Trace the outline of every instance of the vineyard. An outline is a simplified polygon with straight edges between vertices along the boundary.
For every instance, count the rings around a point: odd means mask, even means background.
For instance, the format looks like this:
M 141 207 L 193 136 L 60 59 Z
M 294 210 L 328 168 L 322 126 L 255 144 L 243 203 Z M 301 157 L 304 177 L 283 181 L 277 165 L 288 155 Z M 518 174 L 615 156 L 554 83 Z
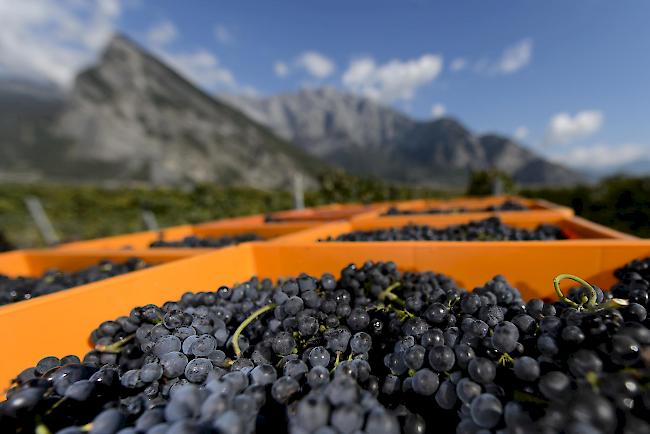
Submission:
M 7 386 L 5 401 L 0 402 L 0 425 L 9 432 L 138 434 L 143 433 L 396 433 L 646 432 L 649 406 L 650 346 L 647 312 L 650 302 L 650 242 L 575 215 L 575 209 L 538 198 L 502 196 L 384 200 L 395 196 L 436 196 L 434 191 L 401 189 L 370 182 L 346 184 L 341 178 L 324 181 L 322 191 L 308 195 L 308 204 L 334 199 L 357 201 L 282 211 L 290 196 L 249 190 L 220 190 L 202 187 L 182 193 L 174 190 L 23 187 L 22 194 L 57 194 L 85 218 L 122 219 L 115 209 L 131 209 L 134 228 L 141 208 L 166 218 L 201 222 L 61 244 L 49 249 L 11 251 L 0 256 L 0 341 L 8 351 L 0 371 L 0 382 Z M 596 212 L 612 189 L 644 186 L 643 180 L 611 179 L 597 190 L 545 191 L 572 202 L 581 191 L 581 212 Z M 240 213 L 248 215 L 223 219 L 214 216 Z
M 650 434 L 650 87 L 648 83 L 650 2 L 562 1 L 264 1 L 252 2 L 104 0 L 0 0 L 0 434 Z
M 2 185 L 0 187 L 0 228 L 8 240 L 15 246 L 30 247 L 42 245 L 42 241 L 35 230 L 24 203 L 24 197 L 33 196 L 41 199 L 48 214 L 63 240 L 68 241 L 93 238 L 142 230 L 142 209 L 151 210 L 156 216 L 161 227 L 184 224 L 257 213 L 263 213 L 292 208 L 293 198 L 288 192 L 235 188 L 221 188 L 209 185 L 198 186 L 185 190 L 162 188 L 122 188 L 106 189 L 90 186 L 46 185 Z M 579 186 L 575 188 L 526 190 L 520 191 L 522 196 L 543 198 L 573 208 L 578 215 L 616 229 L 643 237 L 650 237 L 650 229 L 646 223 L 650 218 L 650 178 L 612 178 L 593 186 Z M 449 197 L 452 193 L 429 189 L 393 185 L 370 179 L 361 180 L 338 173 L 334 173 L 320 179 L 320 189 L 305 194 L 306 206 L 315 206 L 335 202 L 341 203 L 356 202 L 367 203 L 386 200 L 402 200 L 430 197 Z

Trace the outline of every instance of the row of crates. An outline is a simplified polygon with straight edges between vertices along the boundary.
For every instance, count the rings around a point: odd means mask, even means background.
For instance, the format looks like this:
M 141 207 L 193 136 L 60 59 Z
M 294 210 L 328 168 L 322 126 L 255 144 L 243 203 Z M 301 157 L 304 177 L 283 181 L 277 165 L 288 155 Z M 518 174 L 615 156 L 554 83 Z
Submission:
M 270 216 L 256 215 L 168 228 L 161 231 L 149 231 L 65 244 L 52 249 L 14 251 L 0 255 L 0 274 L 11 276 L 39 276 L 48 270 L 75 271 L 105 259 L 119 261 L 137 257 L 154 266 L 86 285 L 0 307 L 0 344 L 6 353 L 0 368 L 0 392 L 9 385 L 13 376 L 46 355 L 64 356 L 68 354 L 82 355 L 90 349 L 88 338 L 91 331 L 103 321 L 129 314 L 132 307 L 178 299 L 186 291 L 214 291 L 221 286 L 243 281 L 255 276 L 275 279 L 305 272 L 318 276 L 325 272 L 336 273 L 348 264 L 369 261 L 393 261 L 404 271 L 433 271 L 447 274 L 468 289 L 482 284 L 497 274 L 502 274 L 527 297 L 553 297 L 552 278 L 559 273 L 571 273 L 606 288 L 614 283 L 613 271 L 633 259 L 650 256 L 650 241 L 637 238 L 575 216 L 573 210 L 544 201 L 507 196 L 377 203 L 368 205 L 330 205 L 316 208 L 279 212 Z M 445 241 L 357 242 L 317 242 L 322 239 L 354 230 L 394 227 L 412 223 L 441 227 L 483 219 L 497 214 L 505 224 L 528 229 L 546 222 L 560 226 L 569 239 L 554 241 L 491 241 L 469 242 Z M 217 249 L 195 248 L 149 248 L 151 243 L 161 238 L 174 240 L 193 235 L 216 237 L 254 232 L 265 240 Z M 527 206 L 527 211 L 471 212 L 507 201 L 511 200 Z M 417 214 L 430 208 L 467 209 L 470 211 L 445 214 Z M 414 212 L 408 215 L 385 215 L 391 207 Z

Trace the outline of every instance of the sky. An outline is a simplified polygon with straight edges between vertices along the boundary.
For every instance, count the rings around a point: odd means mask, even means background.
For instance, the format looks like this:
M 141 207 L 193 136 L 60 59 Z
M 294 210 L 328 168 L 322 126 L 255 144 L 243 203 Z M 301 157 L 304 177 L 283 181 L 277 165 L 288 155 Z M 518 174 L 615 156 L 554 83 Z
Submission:
M 507 134 L 547 157 L 589 171 L 650 158 L 650 1 L 560 0 L 460 0 L 452 1 L 402 0 L 255 1 L 153 0 L 0 0 L 0 76 L 46 78 L 63 86 L 70 86 L 77 71 L 93 63 L 113 33 L 122 32 L 148 48 L 199 86 L 212 93 L 239 93 L 262 96 L 295 91 L 303 87 L 331 86 L 371 98 L 422 120 L 454 115 L 476 133 L 493 132 Z

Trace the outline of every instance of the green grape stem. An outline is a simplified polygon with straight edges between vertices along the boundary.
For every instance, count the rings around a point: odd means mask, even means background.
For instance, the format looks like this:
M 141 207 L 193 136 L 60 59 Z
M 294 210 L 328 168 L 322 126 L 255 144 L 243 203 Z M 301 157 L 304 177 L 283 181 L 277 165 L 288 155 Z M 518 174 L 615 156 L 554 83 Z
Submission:
M 592 388 L 596 391 L 598 390 L 599 382 L 598 374 L 593 371 L 591 371 L 586 374 L 585 378 Z
M 62 397 L 52 405 L 52 407 L 45 413 L 48 414 L 49 414 L 57 408 L 66 401 L 66 397 Z
M 553 280 L 553 282 L 556 293 L 561 300 L 567 304 L 577 309 L 581 310 L 585 304 L 589 309 L 597 307 L 597 294 L 594 288 L 586 281 L 574 275 L 568 274 L 559 274 Z M 565 296 L 561 290 L 559 284 L 563 279 L 568 279 L 580 284 L 583 287 L 587 288 L 590 292 L 590 296 L 580 304 L 576 303 Z
M 400 321 L 404 321 L 408 318 L 412 318 L 416 316 L 405 309 L 397 309 L 394 307 L 390 306 L 387 310 L 395 312 L 398 317 Z
M 507 353 L 503 353 L 499 359 L 498 364 L 505 366 L 510 363 L 511 364 L 515 363 L 514 362 L 514 359 Z
M 401 305 L 401 306 L 405 306 L 405 302 L 392 292 L 394 290 L 401 286 L 401 282 L 395 282 L 379 293 L 377 299 L 382 302 L 386 299 L 391 302 Z
M 49 429 L 41 419 L 39 416 L 36 416 L 36 421 L 35 434 L 51 434 L 51 432 Z
M 548 401 L 547 401 L 532 394 L 523 391 L 515 390 L 513 398 L 514 396 L 515 401 L 532 403 L 539 404 L 543 404 L 548 405 Z
M 387 299 L 391 301 L 399 297 L 396 295 L 391 292 L 401 286 L 401 282 L 395 282 L 379 293 L 378 297 L 378 300 L 382 301 L 385 299 Z
M 269 304 L 259 309 L 254 312 L 240 324 L 233 334 L 232 342 L 233 348 L 237 357 L 241 357 L 241 351 L 238 340 L 241 334 L 246 327 L 258 317 L 271 310 L 275 308 L 277 304 Z
M 96 351 L 110 353 L 119 353 L 124 345 L 131 341 L 131 340 L 135 338 L 135 333 L 120 340 L 108 345 L 96 345 L 95 348 Z
M 330 371 L 330 373 L 333 373 L 341 362 L 341 358 L 342 352 L 338 351 L 336 353 L 336 357 L 334 365 Z

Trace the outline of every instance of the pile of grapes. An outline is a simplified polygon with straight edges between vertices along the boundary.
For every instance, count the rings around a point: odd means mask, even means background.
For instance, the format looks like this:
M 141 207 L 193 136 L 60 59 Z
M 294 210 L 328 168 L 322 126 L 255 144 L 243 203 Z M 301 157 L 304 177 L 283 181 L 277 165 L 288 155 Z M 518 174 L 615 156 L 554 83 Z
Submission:
M 244 234 L 228 235 L 220 237 L 201 237 L 193 235 L 184 238 L 180 240 L 173 240 L 169 241 L 162 238 L 151 243 L 150 248 L 221 248 L 246 242 L 264 240 L 260 236 L 254 233 L 242 233 Z
M 141 259 L 131 258 L 122 263 L 104 260 L 95 265 L 73 272 L 65 272 L 58 270 L 49 270 L 40 277 L 11 277 L 0 274 L 0 305 L 12 303 L 30 299 L 39 296 L 54 293 L 74 287 L 87 284 L 112 277 L 141 269 L 147 266 Z
M 450 208 L 431 208 L 420 210 L 401 209 L 394 207 L 389 208 L 383 215 L 388 216 L 408 215 L 429 214 L 452 214 L 472 212 L 487 212 L 510 211 L 525 211 L 530 209 L 527 206 L 518 202 L 510 200 L 507 200 L 502 203 L 481 208 L 454 207 Z
M 444 228 L 437 228 L 424 224 L 416 224 L 410 223 L 404 226 L 369 230 L 358 230 L 341 234 L 335 237 L 330 236 L 321 241 L 347 241 L 351 242 L 358 241 L 502 241 L 509 240 L 518 241 L 541 240 L 559 240 L 567 238 L 560 227 L 550 224 L 542 224 L 531 230 L 515 227 L 505 224 L 497 217 L 490 217 L 483 220 L 472 221 L 465 224 L 451 225 Z
M 305 275 L 277 282 L 255 278 L 233 287 L 221 287 L 217 292 L 185 293 L 179 301 L 136 308 L 127 316 L 104 322 L 90 335 L 96 348 L 80 359 L 47 357 L 20 373 L 0 408 L 0 425 L 5 432 L 128 434 L 240 433 L 434 433 L 482 434 L 491 433 L 644 434 L 650 432 L 650 324 L 646 316 L 650 275 L 650 258 L 627 265 L 615 273 L 620 280 L 609 293 L 567 274 L 555 279 L 559 301 L 525 300 L 500 275 L 470 292 L 461 289 L 449 277 L 431 272 L 400 272 L 393 262 L 344 267 L 338 280 L 330 273 L 317 278 Z M 581 283 L 564 296 L 558 283 L 567 277 Z

